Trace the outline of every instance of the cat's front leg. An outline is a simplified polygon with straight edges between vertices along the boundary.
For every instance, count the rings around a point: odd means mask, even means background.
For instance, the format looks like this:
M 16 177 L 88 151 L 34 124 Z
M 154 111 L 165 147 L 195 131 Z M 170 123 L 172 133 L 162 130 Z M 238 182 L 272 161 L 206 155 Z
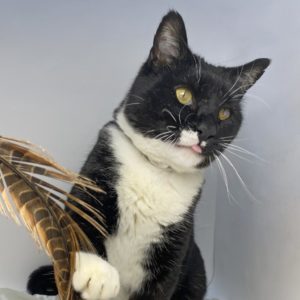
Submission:
M 99 256 L 94 254 L 82 252 L 77 252 L 76 257 L 75 270 L 72 283 L 75 290 L 80 293 L 82 298 L 88 300 L 102 300 L 111 299 L 117 296 L 119 292 L 120 286 L 119 274 L 117 270 L 111 265 L 106 261 Z

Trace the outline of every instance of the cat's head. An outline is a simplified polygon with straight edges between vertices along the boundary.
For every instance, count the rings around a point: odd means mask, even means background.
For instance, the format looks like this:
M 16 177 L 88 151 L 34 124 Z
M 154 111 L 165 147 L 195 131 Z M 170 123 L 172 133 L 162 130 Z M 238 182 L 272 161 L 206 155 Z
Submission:
M 140 151 L 151 161 L 163 167 L 168 167 L 180 172 L 190 172 L 206 166 L 225 149 L 227 143 L 231 142 L 237 134 L 242 122 L 242 98 L 247 91 L 261 76 L 270 63 L 269 59 L 261 58 L 241 66 L 229 68 L 211 65 L 189 49 L 185 27 L 183 20 L 177 12 L 170 11 L 162 20 L 155 35 L 153 45 L 148 58 L 141 68 L 126 98 L 116 112 L 116 118 L 119 125 Z

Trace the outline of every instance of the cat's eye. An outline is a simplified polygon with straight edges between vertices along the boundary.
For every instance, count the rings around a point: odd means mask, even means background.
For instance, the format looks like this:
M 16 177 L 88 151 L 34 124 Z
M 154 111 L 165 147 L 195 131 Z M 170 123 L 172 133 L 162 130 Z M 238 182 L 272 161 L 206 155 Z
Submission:
M 223 108 L 219 111 L 218 119 L 219 117 L 219 120 L 223 121 L 228 119 L 230 117 L 231 113 L 229 109 Z
M 193 96 L 191 91 L 188 88 L 184 87 L 180 87 L 176 89 L 176 96 L 179 102 L 184 105 L 188 105 L 192 103 Z

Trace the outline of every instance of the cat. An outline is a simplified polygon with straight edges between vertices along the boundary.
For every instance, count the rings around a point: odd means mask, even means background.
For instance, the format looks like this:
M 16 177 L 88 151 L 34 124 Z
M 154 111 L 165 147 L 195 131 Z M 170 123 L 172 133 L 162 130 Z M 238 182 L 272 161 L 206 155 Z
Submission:
M 72 214 L 74 219 L 79 223 L 97 248 L 99 255 L 81 252 L 76 253 L 76 270 L 73 277 L 73 286 L 83 299 L 93 300 L 104 299 L 129 300 L 202 300 L 206 292 L 206 277 L 204 263 L 194 237 L 194 210 L 200 196 L 204 178 L 204 171 L 225 149 L 224 138 L 229 144 L 237 134 L 242 122 L 242 99 L 246 92 L 262 75 L 270 63 L 270 59 L 262 58 L 238 67 L 227 67 L 215 66 L 206 62 L 202 57 L 192 53 L 188 45 L 186 31 L 183 19 L 176 11 L 171 10 L 163 18 L 157 30 L 149 56 L 140 69 L 128 93 L 114 113 L 113 119 L 101 129 L 96 143 L 80 172 L 91 178 L 105 190 L 107 194 L 95 194 L 99 202 L 74 187 L 71 192 L 97 208 L 105 215 L 108 237 L 104 238 L 76 214 Z M 28 284 L 28 292 L 52 295 L 57 293 L 53 277 L 52 266 L 46 266 L 32 272 Z

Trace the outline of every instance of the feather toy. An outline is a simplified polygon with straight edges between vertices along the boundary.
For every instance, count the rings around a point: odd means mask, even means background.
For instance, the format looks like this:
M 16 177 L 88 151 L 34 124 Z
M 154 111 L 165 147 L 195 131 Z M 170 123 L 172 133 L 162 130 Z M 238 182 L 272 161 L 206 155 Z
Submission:
M 28 229 L 40 247 L 42 247 L 51 258 L 53 262 L 55 278 L 60 299 L 65 300 L 75 300 L 81 298 L 72 290 L 71 279 L 74 271 L 75 261 L 75 252 L 81 250 L 96 253 L 95 248 L 80 227 L 62 207 L 63 205 L 82 217 L 97 229 L 101 235 L 106 235 L 102 215 L 95 208 L 57 186 L 56 181 L 70 183 L 85 191 L 103 192 L 95 183 L 88 179 L 62 167 L 58 164 L 41 148 L 25 141 L 0 136 L 0 213 L 10 217 L 19 224 L 23 223 Z M 68 202 L 67 197 L 73 201 Z

